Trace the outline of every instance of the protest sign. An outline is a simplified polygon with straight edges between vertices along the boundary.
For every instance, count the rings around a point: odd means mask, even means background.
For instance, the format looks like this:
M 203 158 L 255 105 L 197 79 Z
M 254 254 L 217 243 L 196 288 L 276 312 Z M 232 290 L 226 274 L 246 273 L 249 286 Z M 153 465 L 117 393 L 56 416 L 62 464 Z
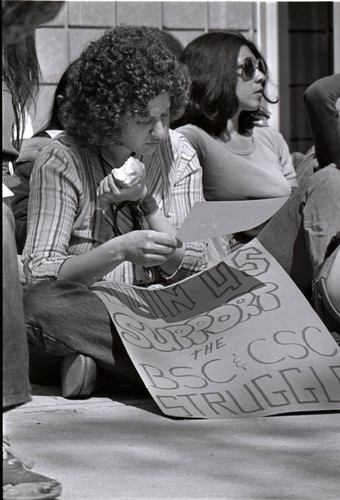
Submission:
M 92 287 L 107 307 L 113 321 L 130 357 L 149 391 L 162 412 L 168 416 L 191 418 L 228 418 L 261 416 L 286 413 L 340 409 L 340 356 L 338 346 L 315 312 L 287 274 L 255 238 L 211 268 L 171 286 L 150 290 L 122 283 L 100 282 Z

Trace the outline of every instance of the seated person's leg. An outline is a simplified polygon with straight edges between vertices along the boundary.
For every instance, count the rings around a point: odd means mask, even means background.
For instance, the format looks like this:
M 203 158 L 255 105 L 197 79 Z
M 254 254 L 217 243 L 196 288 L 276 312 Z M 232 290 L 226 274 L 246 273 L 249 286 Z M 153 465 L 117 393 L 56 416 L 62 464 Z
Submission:
M 92 359 L 101 370 L 118 382 L 138 385 L 142 384 L 141 380 L 129 357 L 117 332 L 112 323 L 106 307 L 96 294 L 84 285 L 73 282 L 59 281 L 47 281 L 33 286 L 25 292 L 24 297 L 25 318 L 29 341 L 32 369 L 32 375 L 44 377 L 46 373 L 46 368 L 50 366 L 50 375 L 61 368 L 66 376 L 63 365 L 69 355 L 81 354 Z M 40 371 L 43 363 L 45 374 Z
M 336 340 L 340 343 L 340 260 L 340 231 L 331 242 L 327 257 L 317 270 L 313 283 L 313 303 L 317 312 L 327 327 L 333 334 Z
M 306 189 L 306 198 L 303 207 L 302 219 L 304 231 L 311 260 L 314 269 L 324 261 L 329 244 L 332 239 L 340 229 L 340 171 L 335 167 L 328 166 L 315 173 L 311 178 Z
M 17 253 L 14 235 L 14 218 L 11 210 L 4 202 L 2 207 L 3 213 L 2 230 L 3 228 L 3 284 L 3 405 L 4 409 L 25 403 L 30 400 L 30 387 L 28 379 L 28 360 L 27 339 L 25 330 L 21 288 L 17 262 Z
M 314 270 L 324 261 L 327 248 L 332 238 L 340 229 L 340 221 L 339 217 L 340 209 L 340 171 L 333 167 L 326 167 L 312 176 L 306 187 L 301 187 L 289 198 L 285 204 L 272 218 L 258 236 L 259 240 L 281 265 L 292 278 L 304 294 L 312 282 Z

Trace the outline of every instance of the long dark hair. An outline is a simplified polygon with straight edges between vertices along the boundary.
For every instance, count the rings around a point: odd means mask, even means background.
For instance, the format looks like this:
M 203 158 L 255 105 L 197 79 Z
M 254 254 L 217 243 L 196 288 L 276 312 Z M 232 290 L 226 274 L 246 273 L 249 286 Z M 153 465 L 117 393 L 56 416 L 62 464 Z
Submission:
M 60 113 L 60 109 L 64 99 L 66 98 L 66 91 L 69 75 L 72 69 L 78 61 L 76 60 L 67 67 L 67 68 L 62 75 L 57 85 L 54 95 L 52 105 L 49 116 L 47 120 L 43 126 L 34 134 L 34 137 L 43 135 L 46 131 L 50 129 L 57 130 L 63 130 L 64 126 L 61 120 Z M 62 97 L 62 102 L 58 102 L 58 97 Z
M 236 69 L 238 56 L 240 49 L 243 45 L 247 46 L 256 58 L 263 61 L 267 78 L 268 71 L 266 63 L 262 55 L 255 45 L 239 33 L 228 31 L 220 31 L 207 33 L 193 40 L 183 51 L 180 60 L 187 65 L 191 80 L 190 100 L 181 118 L 175 122 L 175 127 L 190 123 L 198 126 L 207 132 L 217 136 L 225 129 L 228 120 L 237 112 L 238 102 L 236 94 L 237 74 Z M 257 121 L 270 116 L 263 108 L 256 111 L 242 111 L 239 118 L 239 129 L 241 133 L 253 128 Z M 268 102 L 273 103 L 278 101 L 271 101 L 264 93 L 263 98 Z
M 16 149 L 19 150 L 25 127 L 25 121 L 27 110 L 34 102 L 38 89 L 40 77 L 40 68 L 37 56 L 35 42 L 35 38 L 34 34 L 29 34 L 20 42 L 15 44 L 5 45 L 3 48 L 2 62 L 3 66 L 3 79 L 11 95 L 15 118 L 15 125 L 12 131 L 13 143 Z

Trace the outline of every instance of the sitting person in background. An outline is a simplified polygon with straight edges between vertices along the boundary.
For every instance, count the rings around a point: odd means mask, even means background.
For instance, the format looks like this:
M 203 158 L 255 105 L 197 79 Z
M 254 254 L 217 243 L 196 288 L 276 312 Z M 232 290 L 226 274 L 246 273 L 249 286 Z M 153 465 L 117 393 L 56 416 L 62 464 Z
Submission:
M 317 80 L 306 89 L 304 96 L 304 101 L 312 129 L 315 148 L 315 153 L 318 163 L 318 168 L 322 168 L 332 163 L 340 170 L 340 74 L 335 74 Z M 320 267 L 314 281 L 313 294 L 313 300 L 316 310 L 330 330 L 334 330 L 338 328 L 340 305 L 340 298 L 337 292 L 340 287 L 340 231 L 334 237 L 326 253 L 326 260 L 324 265 Z
M 313 279 L 320 275 L 318 270 L 323 269 L 331 240 L 340 229 L 340 171 L 330 166 L 304 178 L 298 188 L 287 145 L 280 134 L 268 127 L 260 127 L 258 122 L 267 116 L 261 109 L 261 102 L 265 95 L 265 85 L 267 77 L 267 65 L 254 44 L 241 35 L 227 32 L 212 32 L 196 38 L 186 47 L 180 59 L 187 65 L 192 81 L 190 99 L 184 114 L 176 123 L 180 126 L 177 130 L 187 137 L 197 151 L 203 170 L 203 187 L 206 200 L 237 200 L 284 196 L 290 196 L 282 207 L 264 226 L 247 234 L 236 234 L 230 241 L 231 250 L 242 244 L 255 234 L 264 247 L 271 253 L 291 277 L 303 293 L 310 294 Z M 340 289 L 334 287 L 328 299 L 334 305 L 339 303 Z M 340 331 L 340 310 L 333 306 L 333 313 Z M 337 264 L 335 259 L 330 266 L 336 268 Z
M 61 370 L 62 394 L 67 397 L 91 395 L 97 384 L 97 366 L 118 381 L 138 383 L 139 377 L 126 353 L 105 306 L 89 287 L 97 281 L 114 280 L 143 286 L 174 283 L 206 268 L 206 243 L 196 242 L 181 245 L 174 235 L 195 202 L 203 200 L 202 174 L 196 153 L 182 135 L 168 129 L 170 115 L 174 116 L 185 103 L 189 81 L 186 69 L 165 45 L 159 31 L 152 28 L 128 26 L 121 26 L 106 33 L 87 47 L 69 72 L 65 99 L 60 108 L 60 120 L 66 129 L 44 148 L 37 159 L 31 176 L 27 241 L 22 255 L 27 283 L 32 285 L 23 296 L 30 350 L 31 377 L 47 383 L 48 377 Z M 128 166 L 130 171 L 122 186 L 121 169 Z
M 32 170 L 36 159 L 42 148 L 48 144 L 53 137 L 63 130 L 63 126 L 60 121 L 59 112 L 59 108 L 64 98 L 68 72 L 72 65 L 63 74 L 58 84 L 54 94 L 51 112 L 47 122 L 39 131 L 34 134 L 32 138 L 23 140 L 19 156 L 15 162 L 13 167 L 16 175 L 21 182 L 12 188 L 14 195 L 11 201 L 12 210 L 15 218 L 15 235 L 18 253 L 21 254 L 25 244 L 27 232 L 27 218 L 29 191 L 29 183 Z
M 238 200 L 289 196 L 297 183 L 288 147 L 281 134 L 267 125 L 268 114 L 261 106 L 263 100 L 271 102 L 265 93 L 268 74 L 266 62 L 254 44 L 241 35 L 229 32 L 212 32 L 197 38 L 186 47 L 182 54 L 181 59 L 188 67 L 192 81 L 190 100 L 184 114 L 176 123 L 178 129 L 191 143 L 197 151 L 203 171 L 204 193 L 206 200 Z
M 340 74 L 335 74 L 320 79 L 311 84 L 304 93 L 304 100 L 305 106 L 311 126 L 314 144 L 308 150 L 305 154 L 298 152 L 293 152 L 292 157 L 293 163 L 298 175 L 305 175 L 309 172 L 311 174 L 324 167 L 334 163 L 340 169 Z

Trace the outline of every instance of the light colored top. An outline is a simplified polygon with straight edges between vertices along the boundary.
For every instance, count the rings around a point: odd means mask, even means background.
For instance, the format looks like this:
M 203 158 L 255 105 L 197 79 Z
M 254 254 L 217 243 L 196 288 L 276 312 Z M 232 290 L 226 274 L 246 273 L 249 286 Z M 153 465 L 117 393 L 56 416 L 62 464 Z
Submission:
M 271 127 L 254 127 L 252 136 L 253 140 L 250 148 L 246 150 L 234 150 L 225 142 L 207 133 L 199 127 L 192 125 L 186 125 L 176 129 L 187 138 L 197 152 L 203 171 L 203 186 L 205 199 L 211 201 L 226 200 L 259 199 L 264 198 L 289 196 L 291 192 L 290 181 L 296 178 L 296 174 L 291 159 L 288 147 L 282 135 Z
M 116 236 L 113 230 L 113 205 L 104 213 L 97 208 L 97 189 L 101 180 L 110 173 L 113 167 L 109 157 L 101 156 L 98 149 L 78 145 L 70 136 L 63 133 L 48 143 L 38 156 L 31 175 L 28 217 L 28 234 L 22 257 L 26 279 L 30 283 L 57 278 L 60 267 L 67 258 L 87 252 Z M 170 131 L 168 140 L 160 144 L 152 155 L 142 157 L 146 167 L 146 183 L 149 193 L 153 195 L 161 209 L 175 228 L 179 228 L 194 203 L 203 200 L 202 185 L 202 171 L 196 154 L 186 139 L 174 131 Z M 184 257 L 178 269 L 171 277 L 163 276 L 167 284 L 178 281 L 205 268 L 207 260 L 206 242 L 196 242 L 186 244 Z M 102 278 L 136 284 L 136 266 L 126 261 Z M 123 234 L 133 230 L 132 217 L 128 206 L 119 211 L 118 225 Z

